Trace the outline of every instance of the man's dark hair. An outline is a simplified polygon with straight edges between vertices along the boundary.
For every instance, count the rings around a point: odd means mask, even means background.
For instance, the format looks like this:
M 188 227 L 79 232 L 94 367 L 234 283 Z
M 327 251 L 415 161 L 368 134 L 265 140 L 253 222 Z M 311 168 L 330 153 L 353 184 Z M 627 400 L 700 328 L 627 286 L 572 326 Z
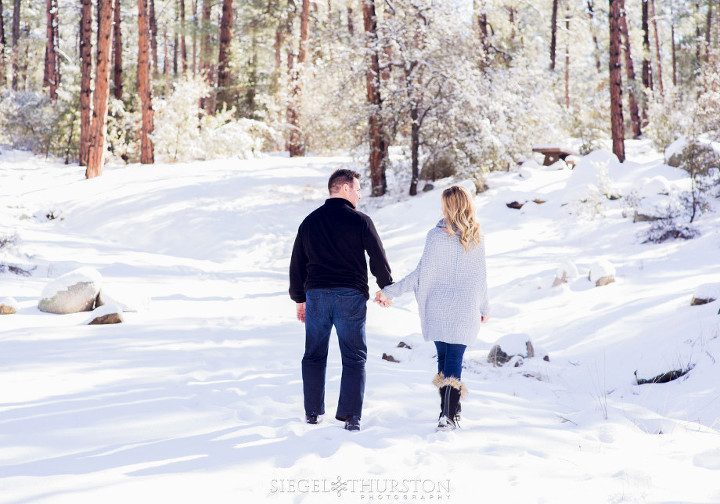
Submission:
M 353 170 L 347 169 L 337 169 L 330 177 L 328 183 L 328 189 L 330 194 L 331 194 L 339 190 L 345 183 L 352 185 L 353 183 L 353 179 L 360 179 L 361 174 Z

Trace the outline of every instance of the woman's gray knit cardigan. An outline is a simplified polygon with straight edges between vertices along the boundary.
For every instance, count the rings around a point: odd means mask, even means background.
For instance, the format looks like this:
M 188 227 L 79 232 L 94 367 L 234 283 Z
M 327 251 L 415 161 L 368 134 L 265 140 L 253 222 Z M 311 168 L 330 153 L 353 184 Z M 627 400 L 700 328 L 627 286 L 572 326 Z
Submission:
M 460 243 L 458 235 L 451 236 L 443 229 L 444 221 L 442 220 L 428 232 L 422 257 L 416 269 L 400 281 L 384 288 L 383 292 L 388 298 L 392 299 L 412 290 L 415 294 L 418 304 L 423 336 L 426 341 L 438 341 L 456 344 L 470 345 L 475 342 L 481 325 L 481 316 L 488 316 L 487 281 L 484 240 L 475 248 L 470 247 L 466 253 Z

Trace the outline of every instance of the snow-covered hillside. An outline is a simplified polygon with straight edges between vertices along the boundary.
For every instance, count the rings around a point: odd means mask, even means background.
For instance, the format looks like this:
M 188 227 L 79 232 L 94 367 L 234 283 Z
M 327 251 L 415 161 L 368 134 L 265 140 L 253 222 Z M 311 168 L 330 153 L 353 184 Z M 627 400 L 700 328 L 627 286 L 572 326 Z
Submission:
M 402 296 L 388 310 L 369 304 L 367 386 L 361 432 L 349 433 L 329 414 L 317 427 L 304 424 L 300 367 L 305 335 L 287 293 L 289 256 L 297 227 L 306 214 L 324 202 L 328 174 L 340 166 L 356 167 L 350 158 L 283 158 L 146 166 L 108 166 L 100 179 L 84 180 L 82 169 L 7 150 L 0 159 L 0 261 L 33 271 L 30 276 L 0 272 L 0 297 L 17 299 L 18 314 L 0 316 L 0 503 L 62 503 L 415 502 L 568 503 L 720 503 L 720 301 L 691 307 L 692 296 L 720 284 L 720 214 L 705 212 L 695 223 L 699 236 L 691 240 L 644 244 L 651 222 L 632 223 L 636 208 L 675 208 L 678 193 L 689 186 L 686 173 L 668 166 L 644 142 L 629 142 L 629 161 L 621 165 L 602 150 L 580 159 L 575 170 L 526 163 L 520 170 L 489 175 L 489 190 L 475 198 L 487 245 L 491 316 L 467 357 L 463 378 L 471 392 L 463 404 L 462 429 L 448 434 L 434 431 L 440 402 L 431 381 L 435 368 L 433 345 L 422 342 L 414 298 Z M 375 220 L 397 279 L 415 268 L 427 230 L 438 221 L 440 190 L 451 182 L 446 179 L 421 196 L 372 199 L 366 193 L 359 206 Z M 50 280 L 81 266 L 97 268 L 114 297 L 137 309 L 115 326 L 86 326 L 88 314 L 50 315 L 36 309 L 39 295 Z M 525 359 L 520 367 L 493 367 L 486 359 L 492 345 L 531 341 L 540 357 Z M 339 350 L 332 340 L 328 370 L 327 410 L 334 413 L 340 375 Z M 688 374 L 670 383 L 635 385 L 635 376 L 648 379 L 668 371 L 693 368 Z M 615 282 L 598 288 L 587 278 L 591 270 L 614 271 Z M 565 271 L 568 282 L 552 287 L 559 269 Z M 385 352 L 401 362 L 382 360 Z M 401 340 L 413 348 L 396 348 Z

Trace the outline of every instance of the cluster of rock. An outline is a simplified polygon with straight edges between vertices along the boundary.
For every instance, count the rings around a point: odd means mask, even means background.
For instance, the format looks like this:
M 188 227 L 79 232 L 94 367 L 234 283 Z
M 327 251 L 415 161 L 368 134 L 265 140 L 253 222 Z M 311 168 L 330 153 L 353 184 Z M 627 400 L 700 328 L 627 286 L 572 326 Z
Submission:
M 48 313 L 61 314 L 77 313 L 88 311 L 93 313 L 88 323 L 89 325 L 120 323 L 124 321 L 123 314 L 123 307 L 102 291 L 102 278 L 99 272 L 93 268 L 85 267 L 70 272 L 57 278 L 46 286 L 42 293 L 38 306 L 40 310 Z
M 401 362 L 400 360 L 396 358 L 392 355 L 384 352 L 382 355 L 382 359 L 391 362 L 397 363 Z M 406 349 L 408 350 L 412 350 L 412 347 L 408 344 L 403 341 L 400 341 L 397 346 L 396 348 Z
M 529 338 L 526 334 L 511 334 L 500 338 L 496 344 L 490 350 L 487 360 L 495 367 L 502 366 L 509 363 L 513 367 L 518 367 L 522 365 L 525 359 L 540 357 L 545 361 L 549 361 L 549 355 L 544 351 L 540 349 L 536 349 Z
M 85 267 L 70 272 L 55 279 L 44 288 L 37 308 L 44 312 L 56 314 L 67 314 L 85 312 L 92 312 L 87 323 L 91 325 L 120 323 L 124 321 L 123 312 L 130 311 L 127 307 L 111 298 L 102 288 L 102 278 L 99 272 L 93 268 Z M 18 312 L 18 303 L 12 298 L 6 298 L 0 304 L 0 314 L 13 314 Z
M 588 281 L 594 283 L 596 287 L 601 287 L 609 284 L 615 282 L 616 269 L 608 260 L 600 259 L 591 264 L 587 277 Z M 552 286 L 556 287 L 562 284 L 578 278 L 579 274 L 577 266 L 570 261 L 566 261 L 558 267 Z

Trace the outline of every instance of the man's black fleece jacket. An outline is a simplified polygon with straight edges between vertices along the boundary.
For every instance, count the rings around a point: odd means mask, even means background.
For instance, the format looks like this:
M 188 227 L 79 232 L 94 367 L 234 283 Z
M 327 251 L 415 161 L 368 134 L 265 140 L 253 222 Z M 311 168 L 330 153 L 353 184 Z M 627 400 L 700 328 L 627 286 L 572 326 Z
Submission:
M 380 289 L 392 283 L 391 273 L 382 244 L 372 221 L 368 216 L 356 210 L 350 201 L 343 198 L 330 198 L 320 207 L 307 216 L 300 226 L 294 245 L 290 266 L 290 297 L 297 303 L 305 302 L 306 290 L 323 288 L 346 287 L 356 289 L 369 298 L 367 267 L 365 252 L 369 255 L 370 270 L 375 277 Z

